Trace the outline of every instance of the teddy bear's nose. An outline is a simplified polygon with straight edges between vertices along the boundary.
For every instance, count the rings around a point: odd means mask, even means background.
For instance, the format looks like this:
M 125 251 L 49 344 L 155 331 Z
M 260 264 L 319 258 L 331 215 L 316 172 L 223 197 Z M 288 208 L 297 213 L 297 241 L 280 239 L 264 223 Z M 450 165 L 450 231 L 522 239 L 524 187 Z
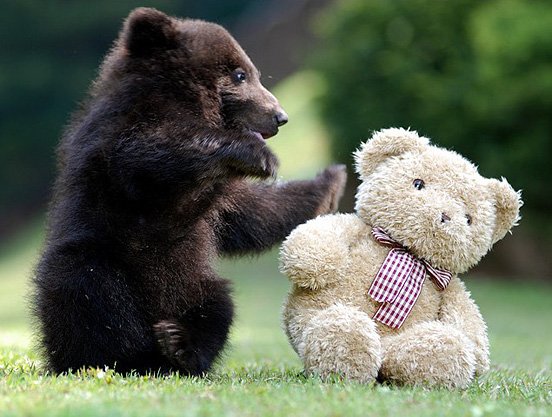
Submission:
M 444 223 L 451 220 L 450 216 L 443 212 L 441 216 L 441 223 Z

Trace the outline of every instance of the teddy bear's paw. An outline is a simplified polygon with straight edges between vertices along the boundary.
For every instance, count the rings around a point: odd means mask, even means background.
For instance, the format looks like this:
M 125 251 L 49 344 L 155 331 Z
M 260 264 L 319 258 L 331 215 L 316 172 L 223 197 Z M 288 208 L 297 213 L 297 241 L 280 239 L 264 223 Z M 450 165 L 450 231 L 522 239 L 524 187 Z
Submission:
M 452 326 L 437 322 L 428 322 L 411 327 L 395 336 L 391 336 L 383 340 L 384 357 L 380 373 L 381 379 L 404 384 L 418 384 L 432 387 L 461 388 L 467 387 L 473 379 L 476 367 L 475 348 L 472 342 L 461 332 Z
M 382 353 L 380 338 L 376 331 L 376 325 L 369 316 L 355 308 L 340 304 L 335 304 L 319 313 L 311 319 L 305 331 L 300 354 L 303 360 L 305 369 L 308 373 L 318 375 L 325 379 L 337 375 L 360 382 L 374 382 L 381 364 Z
M 476 349 L 475 354 L 476 364 L 475 375 L 481 375 L 487 372 L 490 368 L 490 362 L 488 345 L 483 348 Z

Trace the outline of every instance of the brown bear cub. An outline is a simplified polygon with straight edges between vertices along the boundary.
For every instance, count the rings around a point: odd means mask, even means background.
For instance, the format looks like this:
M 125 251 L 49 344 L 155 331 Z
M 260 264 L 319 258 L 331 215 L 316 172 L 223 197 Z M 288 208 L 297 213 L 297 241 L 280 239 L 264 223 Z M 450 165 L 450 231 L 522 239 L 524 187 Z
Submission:
M 208 370 L 225 345 L 234 313 L 229 282 L 216 275 L 210 263 L 216 255 L 238 255 L 260 252 L 280 241 L 298 225 L 315 216 L 335 210 L 342 191 L 346 175 L 343 166 L 330 167 L 312 180 L 280 183 L 258 181 L 275 176 L 278 162 L 265 143 L 288 119 L 277 100 L 260 83 L 259 72 L 242 49 L 226 30 L 213 23 L 172 18 L 154 9 L 140 8 L 130 13 L 116 43 L 106 59 L 82 109 L 74 117 L 59 146 L 59 172 L 49 213 L 47 242 L 34 279 L 34 311 L 40 331 L 40 340 L 48 368 L 55 373 L 87 367 L 112 367 L 121 372 L 179 372 L 197 376 Z

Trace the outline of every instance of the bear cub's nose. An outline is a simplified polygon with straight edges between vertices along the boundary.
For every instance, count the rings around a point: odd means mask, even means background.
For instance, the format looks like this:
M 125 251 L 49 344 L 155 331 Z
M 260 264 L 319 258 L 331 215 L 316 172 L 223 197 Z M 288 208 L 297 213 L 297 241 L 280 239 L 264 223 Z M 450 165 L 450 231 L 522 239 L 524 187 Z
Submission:
M 279 127 L 287 123 L 288 121 L 288 115 L 282 110 L 280 111 L 278 111 L 274 117 L 275 117 L 276 122 Z
M 451 217 L 445 213 L 443 212 L 441 216 L 441 223 L 444 223 L 451 220 Z

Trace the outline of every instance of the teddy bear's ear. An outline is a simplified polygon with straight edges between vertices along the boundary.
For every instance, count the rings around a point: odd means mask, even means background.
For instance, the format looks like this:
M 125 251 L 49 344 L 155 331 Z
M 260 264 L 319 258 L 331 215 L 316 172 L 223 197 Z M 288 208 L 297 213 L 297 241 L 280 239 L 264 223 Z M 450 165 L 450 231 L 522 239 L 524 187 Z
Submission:
M 429 139 L 419 136 L 416 131 L 412 131 L 401 128 L 390 128 L 378 131 L 373 134 L 372 138 L 365 142 L 354 154 L 355 164 L 356 170 L 359 175 L 363 179 L 370 175 L 380 163 L 391 157 L 400 155 L 407 152 L 420 152 L 429 145 Z
M 520 218 L 519 210 L 523 204 L 520 191 L 516 192 L 506 180 L 503 177 L 501 181 L 494 179 L 490 179 L 490 186 L 491 192 L 495 199 L 496 217 L 496 222 L 495 229 L 493 233 L 493 244 L 502 239 L 511 228 L 517 225 Z
M 142 57 L 146 57 L 151 55 L 158 51 L 173 49 L 178 46 L 177 37 L 177 31 L 170 17 L 156 9 L 143 7 L 132 10 L 125 22 L 122 34 L 124 44 L 129 52 L 131 56 Z

